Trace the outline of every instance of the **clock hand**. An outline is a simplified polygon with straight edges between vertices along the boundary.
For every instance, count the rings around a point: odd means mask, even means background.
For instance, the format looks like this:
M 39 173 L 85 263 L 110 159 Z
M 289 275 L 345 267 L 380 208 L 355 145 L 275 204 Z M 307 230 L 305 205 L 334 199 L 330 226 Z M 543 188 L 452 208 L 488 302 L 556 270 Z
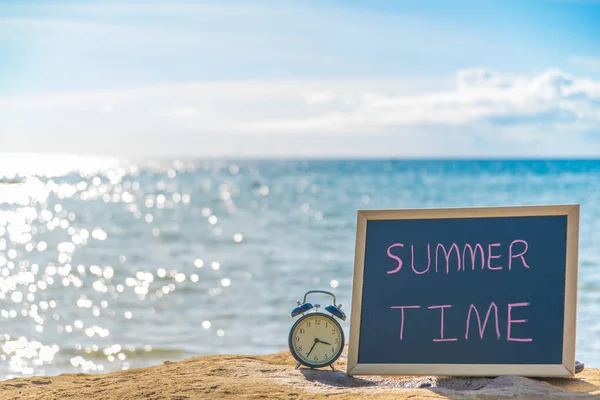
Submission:
M 320 340 L 316 338 L 313 345 L 310 350 L 306 357 L 308 357 L 314 348 L 315 346 L 319 341 Z
M 330 343 L 319 340 L 319 343 L 322 343 L 328 345 L 332 345 Z

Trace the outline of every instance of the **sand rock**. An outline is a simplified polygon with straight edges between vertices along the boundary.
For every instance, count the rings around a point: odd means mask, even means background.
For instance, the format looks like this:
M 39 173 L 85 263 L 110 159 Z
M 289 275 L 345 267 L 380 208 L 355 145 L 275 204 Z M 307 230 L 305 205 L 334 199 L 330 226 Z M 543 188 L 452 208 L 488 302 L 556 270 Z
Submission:
M 340 358 L 336 364 L 337 372 L 330 369 L 314 370 L 301 368 L 296 371 L 293 367 L 295 362 L 287 350 L 273 355 L 259 356 L 228 355 L 196 357 L 177 362 L 168 362 L 153 367 L 102 374 L 67 374 L 51 377 L 37 377 L 0 382 L 0 399 L 55 399 L 116 400 L 157 399 L 316 399 L 381 399 L 385 400 L 420 399 L 506 399 L 510 398 L 527 399 L 580 399 L 600 397 L 600 370 L 587 368 L 575 378 L 565 379 L 532 379 L 515 376 L 507 376 L 494 378 L 406 377 L 349 377 L 345 375 L 345 357 Z

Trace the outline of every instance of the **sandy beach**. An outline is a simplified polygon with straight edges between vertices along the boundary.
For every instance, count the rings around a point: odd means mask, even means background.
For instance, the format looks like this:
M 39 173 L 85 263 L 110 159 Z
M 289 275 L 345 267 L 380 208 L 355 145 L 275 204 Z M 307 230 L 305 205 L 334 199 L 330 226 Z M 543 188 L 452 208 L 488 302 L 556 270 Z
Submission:
M 600 396 L 600 369 L 587 369 L 570 379 L 534 379 L 512 376 L 492 378 L 398 377 L 370 377 L 350 378 L 345 375 L 345 354 L 336 363 L 337 371 L 327 370 L 293 369 L 295 363 L 288 350 L 273 354 L 261 356 L 227 355 L 203 356 L 191 358 L 178 362 L 167 362 L 151 367 L 114 372 L 106 374 L 66 374 L 54 376 L 13 379 L 0 383 L 0 399 L 20 399 L 24 400 L 61 399 L 111 400 L 124 399 L 178 399 L 323 399 L 327 398 L 344 399 L 360 398 L 365 399 L 487 399 L 510 398 L 528 399 L 579 398 L 595 398 Z

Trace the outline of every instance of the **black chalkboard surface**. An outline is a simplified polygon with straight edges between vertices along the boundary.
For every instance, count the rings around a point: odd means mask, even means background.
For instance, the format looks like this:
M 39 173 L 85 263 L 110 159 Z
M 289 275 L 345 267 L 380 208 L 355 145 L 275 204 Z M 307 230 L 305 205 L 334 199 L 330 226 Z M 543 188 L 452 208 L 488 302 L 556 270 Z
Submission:
M 357 236 L 349 351 L 347 373 L 351 375 L 379 374 L 434 375 L 487 375 L 572 376 L 575 368 L 575 327 L 579 205 L 500 207 L 459 209 L 371 210 L 358 212 Z

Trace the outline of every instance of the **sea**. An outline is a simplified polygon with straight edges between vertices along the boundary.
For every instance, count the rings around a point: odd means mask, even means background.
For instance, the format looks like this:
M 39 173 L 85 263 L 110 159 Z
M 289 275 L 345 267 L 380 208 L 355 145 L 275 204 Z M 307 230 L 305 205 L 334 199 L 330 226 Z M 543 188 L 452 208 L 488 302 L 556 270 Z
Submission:
M 401 159 L 353 160 L 220 160 L 180 159 L 130 160 L 114 158 L 52 155 L 0 155 L 0 378 L 83 372 L 94 373 L 142 367 L 206 354 L 263 354 L 286 350 L 292 309 L 308 289 L 331 290 L 350 316 L 357 209 L 384 209 L 552 204 L 581 204 L 576 359 L 592 367 L 600 367 L 600 160 L 405 160 Z M 349 321 L 342 323 L 347 338 Z

